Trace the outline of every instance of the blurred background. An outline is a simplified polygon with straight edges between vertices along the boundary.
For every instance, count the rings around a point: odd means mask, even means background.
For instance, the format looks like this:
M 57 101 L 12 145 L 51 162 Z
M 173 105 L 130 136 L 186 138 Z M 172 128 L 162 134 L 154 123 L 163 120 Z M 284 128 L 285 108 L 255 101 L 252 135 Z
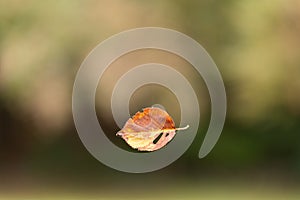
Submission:
M 186 0 L 144 1 L 132 0 L 42 1 L 0 0 L 0 199 L 67 199 L 121 199 L 125 198 L 136 199 L 202 199 L 299 199 L 300 195 L 300 33 L 300 0 L 271 0 L 254 1 L 248 0 L 206 1 Z M 203 82 L 195 82 L 190 66 L 183 67 L 183 61 L 173 55 L 158 51 L 135 52 L 117 60 L 106 74 L 100 81 L 96 98 L 99 121 L 105 128 L 107 134 L 117 145 L 128 148 L 119 138 L 113 139 L 118 129 L 106 105 L 114 81 L 130 66 L 151 61 L 166 63 L 182 71 L 199 90 L 198 97 L 200 101 L 202 119 L 196 140 L 184 155 L 171 165 L 158 171 L 145 174 L 128 174 L 111 169 L 105 166 L 91 156 L 80 141 L 72 119 L 71 98 L 74 79 L 82 61 L 95 46 L 112 35 L 128 29 L 146 26 L 156 26 L 174 29 L 186 34 L 198 41 L 209 53 L 219 68 L 224 80 L 228 99 L 228 107 L 226 123 L 220 139 L 211 153 L 203 159 L 198 159 L 197 155 L 209 122 L 210 112 L 209 96 Z M 146 86 L 137 90 L 132 99 L 130 109 L 134 113 L 139 109 L 153 103 L 149 96 L 172 109 L 171 113 L 178 125 L 178 104 L 170 92 L 158 86 Z M 121 73 L 112 79 L 110 73 Z

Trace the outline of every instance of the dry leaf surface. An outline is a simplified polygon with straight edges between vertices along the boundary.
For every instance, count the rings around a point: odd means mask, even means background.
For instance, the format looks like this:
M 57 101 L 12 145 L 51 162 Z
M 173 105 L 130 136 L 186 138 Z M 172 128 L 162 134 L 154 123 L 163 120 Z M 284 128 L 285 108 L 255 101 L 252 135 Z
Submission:
M 159 149 L 165 146 L 169 142 L 170 142 L 175 135 L 177 130 L 184 130 L 188 128 L 188 126 L 181 128 L 175 128 L 175 124 L 173 120 L 169 114 L 165 111 L 159 108 L 155 107 L 144 108 L 142 112 L 138 112 L 131 118 L 127 121 L 125 125 L 116 135 L 122 137 L 131 147 L 140 151 L 154 151 Z

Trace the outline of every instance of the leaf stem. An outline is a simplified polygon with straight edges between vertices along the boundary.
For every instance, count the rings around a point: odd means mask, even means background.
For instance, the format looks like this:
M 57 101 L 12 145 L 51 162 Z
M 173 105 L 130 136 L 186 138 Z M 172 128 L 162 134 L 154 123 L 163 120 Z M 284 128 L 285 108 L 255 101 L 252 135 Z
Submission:
M 176 131 L 185 130 L 189 128 L 189 125 L 187 125 L 184 127 L 177 128 L 175 129 Z

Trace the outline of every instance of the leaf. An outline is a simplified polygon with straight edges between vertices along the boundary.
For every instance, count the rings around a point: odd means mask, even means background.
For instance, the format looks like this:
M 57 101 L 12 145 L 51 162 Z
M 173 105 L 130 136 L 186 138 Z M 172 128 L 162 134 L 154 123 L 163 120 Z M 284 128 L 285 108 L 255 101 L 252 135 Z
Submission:
M 159 108 L 155 107 L 145 108 L 144 107 L 143 112 L 137 112 L 133 117 L 128 119 L 128 120 L 124 126 L 116 135 L 122 137 L 131 147 L 140 151 L 154 151 L 159 149 L 165 146 L 169 142 L 170 142 L 175 135 L 177 130 L 186 130 L 189 126 L 182 128 L 175 128 L 175 124 L 173 120 L 169 114 L 165 111 Z

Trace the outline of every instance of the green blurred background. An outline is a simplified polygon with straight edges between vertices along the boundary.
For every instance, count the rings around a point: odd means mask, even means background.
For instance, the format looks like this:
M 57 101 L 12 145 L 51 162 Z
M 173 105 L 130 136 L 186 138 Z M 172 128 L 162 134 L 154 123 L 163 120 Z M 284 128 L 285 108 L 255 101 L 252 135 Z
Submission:
M 300 33 L 300 0 L 270 0 L 254 1 L 248 0 L 204 1 L 188 0 L 142 1 L 135 0 L 77 1 L 0 0 L 0 199 L 56 198 L 61 199 L 124 199 L 183 199 L 300 199 Z M 227 120 L 221 138 L 211 153 L 203 159 L 198 159 L 197 154 L 207 127 L 209 116 L 209 99 L 204 102 L 204 123 L 199 130 L 198 139 L 181 158 L 169 166 L 158 171 L 145 174 L 128 174 L 111 169 L 103 165 L 90 155 L 80 141 L 72 120 L 71 102 L 72 88 L 76 73 L 81 63 L 88 53 L 99 43 L 112 35 L 128 29 L 146 26 L 156 26 L 174 29 L 183 32 L 198 41 L 209 53 L 217 64 L 225 82 L 228 100 Z M 108 135 L 113 135 L 117 129 L 113 121 L 104 119 L 102 123 L 108 128 Z M 101 112 L 101 99 L 98 98 L 99 109 Z M 210 98 L 204 92 L 203 97 Z

